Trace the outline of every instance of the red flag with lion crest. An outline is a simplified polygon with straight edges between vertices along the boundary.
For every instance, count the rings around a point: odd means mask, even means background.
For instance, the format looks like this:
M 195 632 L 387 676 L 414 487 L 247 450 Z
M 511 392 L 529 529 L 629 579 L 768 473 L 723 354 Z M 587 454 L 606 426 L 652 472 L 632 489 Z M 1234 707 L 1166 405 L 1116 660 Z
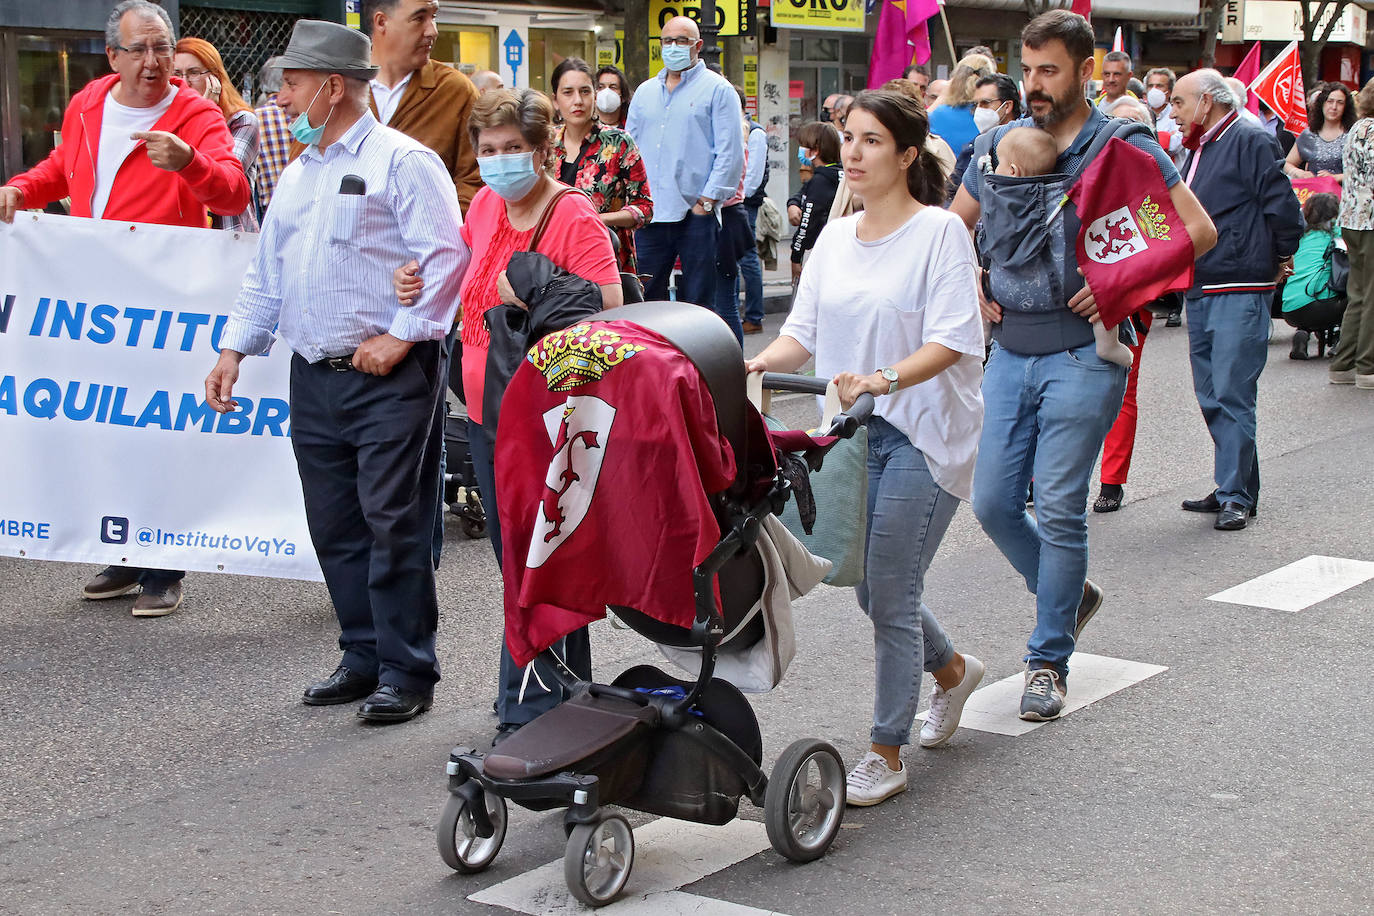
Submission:
M 1113 138 L 1082 174 L 1067 194 L 1076 206 L 1081 224 L 1077 241 L 1077 261 L 1092 291 L 1105 327 L 1113 327 L 1145 305 L 1170 292 L 1188 289 L 1193 284 L 1194 253 L 1192 241 L 1172 202 L 1155 157 L 1119 138 Z

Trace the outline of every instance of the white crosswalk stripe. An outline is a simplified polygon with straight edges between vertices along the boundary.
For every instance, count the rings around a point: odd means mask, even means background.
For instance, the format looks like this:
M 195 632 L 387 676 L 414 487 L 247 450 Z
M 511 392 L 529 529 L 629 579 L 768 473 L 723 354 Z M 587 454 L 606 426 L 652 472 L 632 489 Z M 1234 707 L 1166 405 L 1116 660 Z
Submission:
M 1207 600 L 1292 612 L 1303 610 L 1374 578 L 1374 562 L 1316 555 L 1311 555 L 1213 595 Z
M 680 892 L 681 888 L 770 848 L 763 824 L 739 819 L 719 827 L 661 818 L 635 830 L 635 857 L 624 898 L 597 911 L 618 916 L 769 916 L 782 916 L 759 909 Z M 470 895 L 468 900 L 539 916 L 582 916 L 588 911 L 568 893 L 563 876 L 563 864 L 561 859 L 526 872 Z
M 1168 669 L 1163 666 L 1075 652 L 1069 660 L 1069 688 L 1061 718 Z M 959 727 L 1013 737 L 1023 735 L 1048 723 L 1021 720 L 1018 716 L 1020 700 L 1024 685 L 1024 674 L 1018 673 L 976 690 L 965 705 Z M 925 720 L 924 711 L 917 719 Z

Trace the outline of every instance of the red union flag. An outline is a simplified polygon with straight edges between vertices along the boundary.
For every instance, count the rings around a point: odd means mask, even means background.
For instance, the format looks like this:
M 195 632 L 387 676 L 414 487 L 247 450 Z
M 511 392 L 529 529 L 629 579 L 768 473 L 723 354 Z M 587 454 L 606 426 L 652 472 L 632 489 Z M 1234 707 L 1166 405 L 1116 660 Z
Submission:
M 1294 40 L 1255 78 L 1249 87 L 1250 91 L 1266 104 L 1276 115 L 1283 119 L 1284 127 L 1296 135 L 1308 127 L 1305 90 L 1298 47 L 1298 43 Z
M 1194 254 L 1192 241 L 1174 207 L 1154 156 L 1114 137 L 1067 193 L 1076 205 L 1081 225 L 1077 240 L 1077 262 L 1092 290 L 1104 325 L 1112 328 L 1145 305 L 1167 293 L 1189 288 L 1193 281 Z

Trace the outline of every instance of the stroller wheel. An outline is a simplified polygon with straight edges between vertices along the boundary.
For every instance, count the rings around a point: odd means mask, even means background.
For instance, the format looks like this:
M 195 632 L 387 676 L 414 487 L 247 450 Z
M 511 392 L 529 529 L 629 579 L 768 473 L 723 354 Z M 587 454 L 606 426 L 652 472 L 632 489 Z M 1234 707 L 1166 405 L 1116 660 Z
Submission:
M 826 852 L 838 831 L 846 805 L 846 777 L 842 761 L 837 751 L 829 743 L 816 739 L 801 739 L 790 745 L 776 763 L 765 793 L 765 824 L 770 842 L 776 851 L 791 861 L 808 862 L 817 859 Z
M 573 896 L 588 906 L 599 907 L 614 901 L 623 890 L 633 865 L 634 845 L 632 830 L 627 820 L 619 815 L 607 815 L 597 823 L 574 825 L 567 842 L 564 859 L 565 880 Z
M 503 843 L 507 827 L 507 806 L 504 798 L 478 790 L 484 801 L 488 817 L 494 829 L 490 837 L 479 837 L 471 812 L 469 799 L 460 794 L 451 794 L 445 806 L 436 831 L 438 850 L 443 861 L 452 868 L 464 874 L 477 873 L 487 868 L 497 855 Z

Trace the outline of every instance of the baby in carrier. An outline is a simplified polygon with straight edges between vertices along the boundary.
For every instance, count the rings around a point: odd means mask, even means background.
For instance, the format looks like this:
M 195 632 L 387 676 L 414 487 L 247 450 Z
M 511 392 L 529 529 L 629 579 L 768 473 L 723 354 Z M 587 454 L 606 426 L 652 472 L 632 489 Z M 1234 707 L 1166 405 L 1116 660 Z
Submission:
M 997 166 L 994 174 L 1016 177 L 1033 177 L 1053 174 L 1056 168 L 1058 153 L 1053 136 L 1047 131 L 1029 127 L 1019 127 L 1007 131 L 996 147 Z M 1092 323 L 1097 355 L 1104 360 L 1127 367 L 1132 364 L 1132 356 L 1129 349 L 1120 340 L 1116 329 L 1107 329 L 1100 320 Z

